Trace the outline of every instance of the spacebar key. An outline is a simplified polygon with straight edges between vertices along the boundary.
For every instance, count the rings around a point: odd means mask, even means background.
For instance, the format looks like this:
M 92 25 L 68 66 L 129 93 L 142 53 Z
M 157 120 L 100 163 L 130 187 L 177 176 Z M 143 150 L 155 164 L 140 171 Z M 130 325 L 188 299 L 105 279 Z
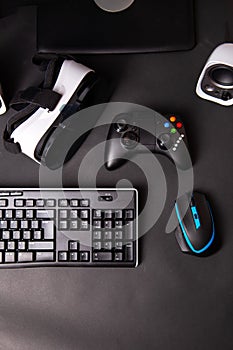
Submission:
M 28 250 L 53 250 L 54 248 L 54 242 L 52 241 L 32 241 L 34 242 L 29 242 L 28 245 Z

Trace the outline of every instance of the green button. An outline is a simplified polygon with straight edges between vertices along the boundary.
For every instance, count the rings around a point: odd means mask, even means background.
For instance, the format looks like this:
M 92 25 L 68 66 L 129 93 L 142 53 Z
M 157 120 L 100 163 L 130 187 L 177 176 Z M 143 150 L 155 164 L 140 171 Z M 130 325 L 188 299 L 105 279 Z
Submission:
M 174 128 L 172 128 L 171 131 L 172 134 L 176 133 L 177 130 Z

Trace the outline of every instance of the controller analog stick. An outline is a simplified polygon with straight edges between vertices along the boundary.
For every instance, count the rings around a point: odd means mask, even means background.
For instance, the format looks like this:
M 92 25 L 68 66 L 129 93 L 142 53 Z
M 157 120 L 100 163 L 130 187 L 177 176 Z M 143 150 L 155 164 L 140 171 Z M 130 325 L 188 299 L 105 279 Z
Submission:
M 171 148 L 172 144 L 171 140 L 171 136 L 169 134 L 165 133 L 159 136 L 157 141 L 159 148 L 163 150 L 167 150 Z
M 114 125 L 115 130 L 119 133 L 123 132 L 127 130 L 128 126 L 125 120 L 126 119 L 119 119 Z
M 139 141 L 138 135 L 135 133 L 131 131 L 127 132 L 125 132 L 122 137 L 121 142 L 124 147 L 128 149 L 132 149 L 136 147 Z

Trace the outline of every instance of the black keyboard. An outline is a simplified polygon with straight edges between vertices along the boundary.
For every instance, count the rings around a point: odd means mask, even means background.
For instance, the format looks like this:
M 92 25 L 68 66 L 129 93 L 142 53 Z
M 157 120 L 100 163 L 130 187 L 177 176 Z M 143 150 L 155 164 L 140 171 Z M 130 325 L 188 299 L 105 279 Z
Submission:
M 137 201 L 137 191 L 133 189 L 77 189 L 19 189 L 2 189 L 0 193 L 0 268 L 14 267 L 59 266 L 77 266 L 84 267 L 88 266 L 133 267 L 137 266 L 138 254 L 137 220 L 138 216 Z

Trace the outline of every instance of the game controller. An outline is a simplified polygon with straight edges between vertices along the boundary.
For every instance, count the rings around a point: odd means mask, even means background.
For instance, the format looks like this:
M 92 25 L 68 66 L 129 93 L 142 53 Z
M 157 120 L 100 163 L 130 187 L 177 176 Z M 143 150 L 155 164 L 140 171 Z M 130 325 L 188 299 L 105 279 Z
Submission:
M 105 165 L 108 170 L 114 170 L 122 165 L 136 153 L 144 153 L 149 150 L 153 153 L 166 155 L 168 157 L 176 164 L 179 169 L 185 170 L 191 168 L 191 163 L 187 147 L 188 147 L 185 129 L 182 121 L 179 116 L 171 114 L 168 115 L 166 119 L 157 113 L 146 115 L 142 113 L 132 112 L 134 113 L 123 113 L 118 115 L 113 121 L 110 127 L 107 139 L 108 142 L 105 151 Z

